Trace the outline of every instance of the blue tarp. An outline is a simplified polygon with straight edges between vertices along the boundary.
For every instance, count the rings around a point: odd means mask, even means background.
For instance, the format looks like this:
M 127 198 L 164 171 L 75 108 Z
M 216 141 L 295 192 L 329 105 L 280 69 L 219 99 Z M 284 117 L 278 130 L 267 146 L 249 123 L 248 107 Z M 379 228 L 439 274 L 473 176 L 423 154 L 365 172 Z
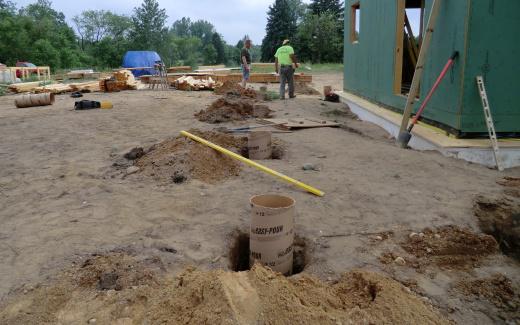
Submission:
M 123 59 L 122 67 L 126 68 L 147 67 L 154 67 L 155 61 L 161 61 L 160 55 L 154 51 L 127 51 Z M 138 77 L 144 75 L 152 75 L 156 73 L 154 69 L 149 69 L 145 70 L 131 70 L 135 77 Z

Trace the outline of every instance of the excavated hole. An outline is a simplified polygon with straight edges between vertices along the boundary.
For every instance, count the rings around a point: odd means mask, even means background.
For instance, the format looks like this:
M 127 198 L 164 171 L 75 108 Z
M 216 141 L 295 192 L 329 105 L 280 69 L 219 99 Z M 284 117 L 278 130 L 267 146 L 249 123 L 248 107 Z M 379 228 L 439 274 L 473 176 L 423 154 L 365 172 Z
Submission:
M 285 155 L 286 149 L 284 144 L 283 144 L 279 141 L 275 141 L 272 145 L 272 151 L 271 158 L 268 159 L 277 160 L 281 160 Z M 240 151 L 241 155 L 246 158 L 250 158 L 249 155 L 249 151 L 247 145 L 243 147 L 242 147 Z
M 496 200 L 480 197 L 475 201 L 474 212 L 478 219 L 481 230 L 485 233 L 494 237 L 499 244 L 501 250 L 504 254 L 520 260 L 520 201 L 516 200 L 508 200 L 504 198 Z
M 234 271 L 237 272 L 250 270 L 249 259 L 250 250 L 249 249 L 249 243 L 250 237 L 248 232 L 237 230 L 232 235 L 231 244 L 229 248 L 229 268 Z M 303 237 L 296 235 L 294 239 L 293 252 L 294 250 L 293 260 L 292 275 L 294 275 L 303 272 L 310 259 L 310 255 L 308 247 L 307 240 Z

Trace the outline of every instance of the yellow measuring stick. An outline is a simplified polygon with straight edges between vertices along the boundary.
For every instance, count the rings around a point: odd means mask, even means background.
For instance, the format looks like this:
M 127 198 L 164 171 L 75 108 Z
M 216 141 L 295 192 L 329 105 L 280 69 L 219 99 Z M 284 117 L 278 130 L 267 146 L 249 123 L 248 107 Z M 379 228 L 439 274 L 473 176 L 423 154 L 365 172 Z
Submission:
M 318 196 L 324 196 L 324 192 L 321 191 L 311 186 L 305 184 L 260 164 L 239 155 L 231 151 L 217 145 L 204 139 L 185 131 L 181 131 L 181 135 L 185 136 L 191 139 L 201 143 L 230 157 L 245 163 L 262 171 L 266 173 L 280 178 L 290 183 L 302 188 L 307 191 Z

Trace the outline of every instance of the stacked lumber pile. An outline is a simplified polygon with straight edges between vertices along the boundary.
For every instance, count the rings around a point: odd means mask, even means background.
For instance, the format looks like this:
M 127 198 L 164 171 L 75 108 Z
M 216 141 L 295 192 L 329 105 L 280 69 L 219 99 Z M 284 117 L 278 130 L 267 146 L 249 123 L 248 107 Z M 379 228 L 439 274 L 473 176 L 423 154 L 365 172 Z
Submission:
M 49 92 L 55 94 L 59 94 L 69 92 L 73 91 L 72 90 L 72 89 L 69 85 L 58 83 L 57 84 L 53 84 L 34 88 L 32 91 L 36 93 L 45 93 Z
M 90 81 L 92 82 L 74 83 L 68 85 L 72 88 L 72 91 L 77 92 L 99 92 L 100 90 L 100 85 L 99 81 Z
M 9 85 L 8 89 L 13 92 L 17 93 L 30 92 L 34 90 L 34 88 L 39 87 L 40 87 L 41 83 L 39 82 L 26 82 L 24 83 L 17 83 Z
M 240 82 L 242 79 L 242 75 L 237 73 L 235 74 L 225 74 L 203 73 L 187 73 L 184 75 L 193 77 L 195 79 L 199 79 L 204 80 L 210 78 L 219 83 L 223 83 L 227 81 Z M 251 73 L 249 82 L 254 83 L 279 83 L 281 78 L 274 73 Z M 294 77 L 295 82 L 308 83 L 312 82 L 312 75 L 307 75 L 303 73 L 296 73 Z M 168 79 L 171 84 L 174 84 L 181 74 L 168 74 Z M 142 76 L 141 81 L 145 82 Z
M 49 93 L 59 94 L 69 92 L 100 92 L 100 81 L 89 81 L 91 82 L 73 83 L 70 84 L 56 83 L 45 85 L 45 82 L 34 82 L 18 83 L 12 84 L 8 87 L 11 92 L 20 93 L 32 92 L 33 93 L 44 93 L 51 92 Z M 134 83 L 135 85 L 135 78 Z
M 106 92 L 110 92 L 126 90 L 137 90 L 137 82 L 131 71 L 125 69 L 123 70 L 115 71 L 112 77 L 103 79 L 99 81 L 99 87 L 101 91 Z
M 195 90 L 193 91 L 206 90 L 214 90 L 217 85 L 214 80 L 210 77 L 207 79 L 197 79 L 191 76 L 184 76 L 175 80 L 174 85 L 176 89 L 186 91 L 190 91 Z
M 184 72 L 188 72 L 192 71 L 192 67 L 190 66 L 173 66 L 175 67 L 171 67 L 167 68 L 167 73 Z

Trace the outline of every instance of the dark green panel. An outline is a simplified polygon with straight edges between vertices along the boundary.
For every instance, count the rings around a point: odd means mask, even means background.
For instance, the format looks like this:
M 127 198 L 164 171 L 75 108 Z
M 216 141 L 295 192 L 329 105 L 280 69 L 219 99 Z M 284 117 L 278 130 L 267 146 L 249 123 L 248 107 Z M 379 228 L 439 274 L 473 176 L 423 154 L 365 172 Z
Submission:
M 459 51 L 459 56 L 454 65 L 442 81 L 425 110 L 423 116 L 428 119 L 450 127 L 456 129 L 460 129 L 460 113 L 462 105 L 463 70 L 466 58 L 465 53 L 465 38 L 467 27 L 467 20 L 465 19 L 469 10 L 469 6 L 468 1 L 457 1 L 443 0 L 440 9 L 426 61 L 424 74 L 422 79 L 420 99 L 423 99 L 431 89 L 446 63 L 454 51 Z M 426 17 L 429 17 L 431 9 L 432 1 L 427 1 L 426 12 Z
M 520 132 L 520 45 L 519 41 L 520 23 L 520 0 L 471 0 L 471 8 L 470 25 L 468 39 L 468 58 L 465 73 L 462 117 L 462 132 L 487 132 L 482 111 L 482 107 L 476 85 L 475 76 L 483 75 L 497 132 Z
M 359 1 L 349 0 L 346 4 L 345 27 L 346 32 L 345 43 L 345 72 L 344 85 L 346 90 L 402 111 L 406 100 L 404 96 L 394 94 L 393 90 L 397 9 L 397 0 L 374 1 L 370 0 L 360 0 L 361 11 L 359 43 L 353 44 L 349 40 L 350 17 L 350 6 Z M 462 54 L 457 63 L 449 73 L 439 88 L 426 109 L 424 116 L 445 125 L 458 129 L 460 122 L 459 118 L 462 104 L 462 80 L 464 56 L 464 39 L 466 27 L 466 17 L 468 9 L 468 0 L 449 1 L 445 0 L 441 8 L 438 22 L 427 59 L 423 76 L 420 98 L 424 98 L 435 81 L 454 49 Z M 426 0 L 426 21 L 433 1 Z

